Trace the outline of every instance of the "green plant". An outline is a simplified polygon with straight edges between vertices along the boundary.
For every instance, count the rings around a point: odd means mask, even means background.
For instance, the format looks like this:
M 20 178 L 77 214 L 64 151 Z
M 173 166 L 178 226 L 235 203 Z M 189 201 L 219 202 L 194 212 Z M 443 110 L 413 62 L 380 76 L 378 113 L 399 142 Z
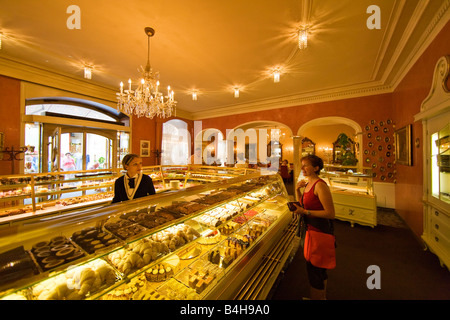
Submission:
M 353 143 L 349 137 L 344 133 L 340 133 L 337 138 L 335 146 L 339 147 L 343 150 L 342 151 L 336 159 L 337 161 L 338 162 L 345 166 L 353 166 L 357 164 L 358 160 L 354 152 L 352 152 L 352 143 Z

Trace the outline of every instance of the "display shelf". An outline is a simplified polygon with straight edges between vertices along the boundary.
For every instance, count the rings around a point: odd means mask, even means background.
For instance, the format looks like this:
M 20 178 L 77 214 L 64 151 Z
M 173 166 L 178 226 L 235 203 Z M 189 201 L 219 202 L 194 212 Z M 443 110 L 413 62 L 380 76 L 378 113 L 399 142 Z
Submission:
M 257 249 L 270 230 L 282 230 L 287 216 L 291 216 L 287 208 L 288 195 L 279 175 L 265 176 L 253 174 L 197 186 L 167 194 L 160 194 L 103 207 L 60 216 L 50 217 L 14 228 L 0 230 L 2 263 L 6 258 L 20 263 L 15 266 L 6 262 L 0 287 L 2 298 L 47 299 L 87 299 L 188 298 L 202 299 L 209 296 L 216 288 L 225 285 L 228 273 L 249 258 L 248 253 Z M 48 259 L 45 264 L 41 261 L 51 255 L 68 258 L 75 252 L 81 253 L 79 257 L 49 264 L 53 259 Z M 226 234 L 221 233 L 221 226 L 233 222 L 239 226 Z M 214 216 L 221 223 L 206 223 L 202 216 Z M 186 284 L 187 274 L 198 278 L 193 285 Z M 28 259 L 13 253 L 16 249 L 28 256 Z M 54 250 L 54 242 L 67 247 Z M 63 287 L 62 278 L 73 285 Z M 201 269 L 202 273 L 192 275 L 193 269 Z M 213 259 L 210 253 L 215 250 L 219 253 Z M 47 246 L 51 247 L 49 254 L 37 254 L 47 252 Z M 25 270 L 28 276 L 22 276 Z M 33 263 L 29 263 L 30 256 Z
M 358 168 L 353 166 L 327 165 L 321 176 L 328 183 L 332 195 L 335 208 L 335 218 L 350 222 L 353 227 L 354 223 L 374 227 L 377 225 L 377 212 L 376 197 L 373 190 L 373 180 L 371 172 L 371 168 L 360 168 L 361 172 L 357 172 Z

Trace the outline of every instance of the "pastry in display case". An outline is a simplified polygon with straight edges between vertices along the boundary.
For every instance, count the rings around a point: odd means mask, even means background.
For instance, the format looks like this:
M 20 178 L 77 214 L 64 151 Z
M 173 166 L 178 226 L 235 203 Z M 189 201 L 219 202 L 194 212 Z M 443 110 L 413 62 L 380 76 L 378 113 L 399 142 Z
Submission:
M 287 207 L 288 196 L 280 175 L 267 175 L 253 174 L 200 185 L 171 193 L 159 194 L 102 207 L 81 211 L 76 214 L 49 217 L 16 227 L 4 228 L 0 234 L 0 299 L 46 300 L 51 299 L 97 299 L 142 300 L 231 298 L 222 293 L 237 290 L 243 284 L 226 278 L 252 273 L 252 267 L 273 244 L 293 218 Z
M 58 214 L 79 209 L 83 207 L 90 207 L 104 205 L 112 201 L 114 181 L 123 173 L 120 169 L 102 170 L 91 170 L 68 172 L 59 172 L 4 176 L 0 176 L 0 224 L 20 223 L 24 220 L 33 219 L 38 216 Z M 197 185 L 222 180 L 241 175 L 246 172 L 232 168 L 217 167 L 185 166 L 151 166 L 143 168 L 143 173 L 148 175 L 152 178 L 157 193 L 191 187 Z M 210 174 L 210 176 L 194 177 L 193 173 L 199 171 Z
M 322 178 L 326 181 L 330 188 L 335 208 L 335 218 L 350 222 L 353 227 L 354 223 L 374 227 L 377 225 L 377 211 L 376 196 L 373 190 L 373 180 L 371 168 L 361 168 L 361 172 L 357 172 L 357 168 L 338 165 L 325 165 L 325 170 L 321 174 Z
M 21 216 L 27 218 L 32 217 L 34 213 L 44 214 L 63 211 L 65 207 L 81 203 L 92 203 L 99 200 L 108 199 L 112 196 L 112 189 L 113 183 L 117 176 L 116 171 L 94 170 L 75 172 L 73 174 L 63 174 L 60 172 L 5 176 L 0 177 L 0 218 L 4 224 Z M 7 218 L 12 216 L 12 220 Z

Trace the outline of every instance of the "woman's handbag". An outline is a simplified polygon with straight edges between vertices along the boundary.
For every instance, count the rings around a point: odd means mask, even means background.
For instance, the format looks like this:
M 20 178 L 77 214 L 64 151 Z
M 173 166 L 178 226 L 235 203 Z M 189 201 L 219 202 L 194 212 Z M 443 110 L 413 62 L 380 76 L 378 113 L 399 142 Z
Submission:
M 336 265 L 335 236 L 332 234 L 325 233 L 311 226 L 308 226 L 306 233 L 304 245 L 304 258 L 314 266 L 327 269 L 333 269 Z

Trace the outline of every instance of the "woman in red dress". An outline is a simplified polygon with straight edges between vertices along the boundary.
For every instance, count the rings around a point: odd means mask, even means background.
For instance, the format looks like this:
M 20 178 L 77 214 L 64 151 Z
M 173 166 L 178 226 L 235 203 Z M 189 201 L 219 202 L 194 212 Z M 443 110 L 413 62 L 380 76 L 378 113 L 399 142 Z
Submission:
M 301 162 L 302 164 L 301 170 L 303 175 L 306 179 L 298 182 L 296 188 L 298 198 L 304 207 L 297 207 L 296 213 L 304 216 L 306 225 L 313 228 L 320 230 L 321 232 L 333 234 L 333 220 L 335 216 L 334 206 L 330 190 L 325 181 L 319 178 L 320 171 L 323 169 L 323 159 L 314 155 L 309 155 L 302 158 Z M 311 299 L 317 299 L 322 300 L 326 299 L 327 269 L 317 267 L 308 262 L 306 264 L 307 268 L 308 278 L 310 285 Z

